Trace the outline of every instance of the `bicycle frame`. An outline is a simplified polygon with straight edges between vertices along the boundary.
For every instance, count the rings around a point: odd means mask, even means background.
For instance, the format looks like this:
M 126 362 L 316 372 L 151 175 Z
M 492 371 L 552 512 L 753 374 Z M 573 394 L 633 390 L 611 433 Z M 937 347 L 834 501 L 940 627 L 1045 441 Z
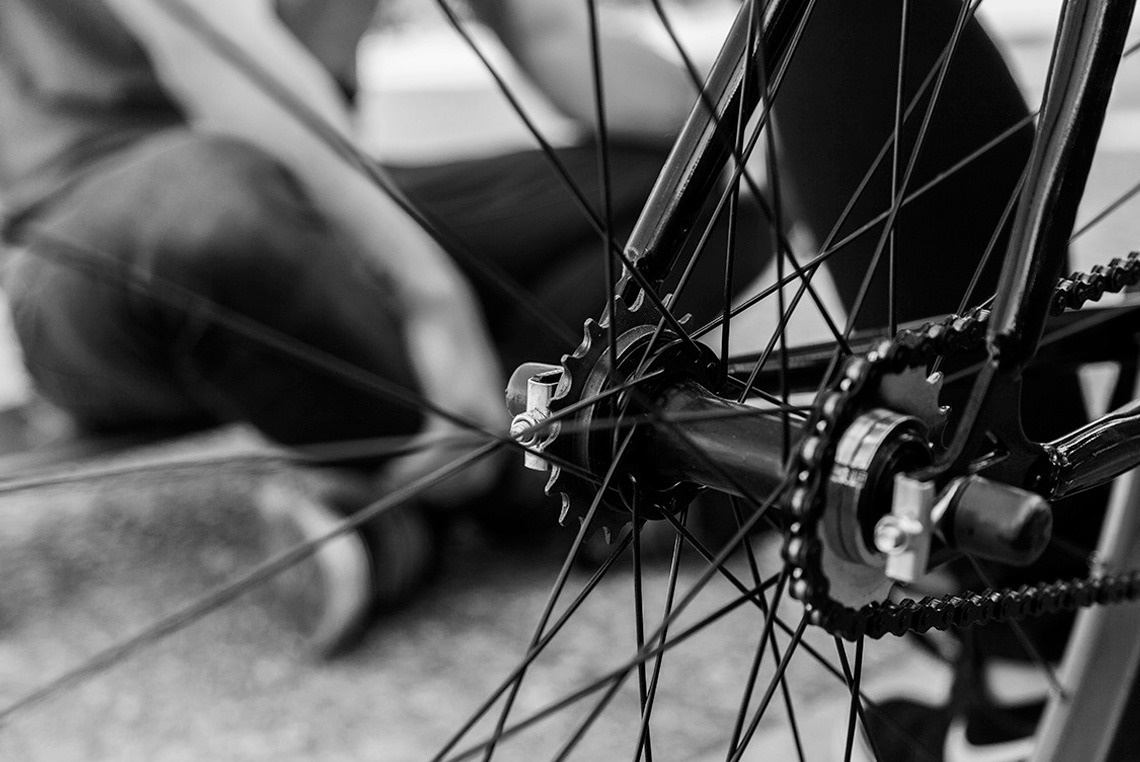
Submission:
M 1140 404 L 1111 414 L 1046 445 L 1027 440 L 1019 416 L 1022 374 L 1039 349 L 1050 309 L 1053 289 L 1065 266 L 1068 242 L 1098 139 L 1136 0 L 1070 0 L 1065 5 L 1055 43 L 1046 90 L 1022 196 L 1012 226 L 987 337 L 987 355 L 948 448 L 926 475 L 983 471 L 1001 481 L 1030 488 L 1052 500 L 1105 482 L 1140 463 Z M 650 283 L 659 286 L 679 258 L 695 227 L 705 199 L 717 186 L 734 152 L 732 132 L 741 114 L 768 121 L 771 99 L 777 94 L 792 51 L 815 6 L 815 0 L 773 0 L 766 5 L 760 43 L 748 50 L 756 35 L 748 29 L 754 20 L 748 2 L 742 6 L 705 85 L 710 97 L 695 104 L 625 248 L 628 259 Z M 998 455 L 971 462 L 988 437 L 1000 442 Z M 759 88 L 760 76 L 746 73 L 751 68 L 770 73 L 767 96 Z M 621 296 L 630 304 L 636 295 L 628 291 Z
M 1136 0 L 1070 0 L 1065 4 L 1054 46 L 1047 85 L 1022 195 L 1013 224 L 986 339 L 987 353 L 949 447 L 925 475 L 938 481 L 940 474 L 983 471 L 1008 483 L 1032 488 L 1051 500 L 1105 483 L 1140 464 L 1140 399 L 1046 445 L 1029 441 L 1022 428 L 1020 406 L 1022 377 L 1029 362 L 1038 355 L 1055 285 L 1065 266 L 1070 236 L 1095 151 Z M 659 284 L 678 258 L 707 193 L 713 190 L 733 151 L 730 127 L 736 125 L 740 109 L 751 115 L 762 102 L 761 123 L 769 118 L 769 100 L 744 71 L 761 63 L 772 75 L 769 92 L 778 90 L 787 51 L 813 9 L 814 1 L 776 0 L 768 6 L 761 45 L 749 56 L 751 16 L 745 4 L 707 81 L 717 111 L 712 115 L 702 101 L 695 106 L 627 246 L 627 256 L 651 282 Z M 1132 635 L 1140 621 L 1140 613 L 1135 606 L 1082 611 L 1061 671 L 1070 685 L 1099 687 L 1051 699 L 1034 754 L 1034 760 L 1061 760 L 1094 753 L 1099 760 L 1108 754 L 1140 660 L 1140 645 Z M 1140 527 L 1136 523 L 1137 475 L 1132 474 L 1116 483 L 1098 554 L 1108 573 L 1133 565 L 1140 556 Z M 734 458 L 751 466 L 774 458 L 755 442 Z M 971 462 L 990 437 L 1005 451 L 982 462 Z M 781 459 L 777 457 L 765 476 L 776 479 Z M 1134 333 L 1135 322 L 1126 314 L 1122 330 Z M 1092 320 L 1093 331 L 1106 321 Z
M 1020 421 L 1020 382 L 1027 364 L 1037 353 L 1050 310 L 1053 290 L 1065 264 L 1069 238 L 1098 141 L 1135 0 L 1073 0 L 1064 6 L 1025 186 L 1012 229 L 987 336 L 988 359 L 978 378 L 953 441 L 934 469 L 963 468 L 986 436 L 994 435 L 1007 449 L 1010 455 L 991 469 L 1005 481 L 1022 484 L 1054 498 L 1075 490 L 1057 488 L 1062 484 L 1092 487 L 1140 463 L 1140 444 L 1134 439 L 1120 441 L 1120 467 L 1107 474 L 1089 451 L 1072 446 L 1068 436 L 1046 447 L 1027 442 Z M 1050 467 L 1062 451 L 1073 456 L 1063 477 Z M 1114 425 L 1112 413 L 1092 427 L 1102 434 Z

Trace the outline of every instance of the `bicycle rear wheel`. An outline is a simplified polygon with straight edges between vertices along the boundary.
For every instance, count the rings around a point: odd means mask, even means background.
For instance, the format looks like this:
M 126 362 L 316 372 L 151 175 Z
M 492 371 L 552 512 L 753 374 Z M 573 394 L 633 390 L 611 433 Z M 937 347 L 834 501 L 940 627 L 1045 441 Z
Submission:
M 773 449 L 794 450 L 794 434 L 833 361 L 907 321 L 981 303 L 992 291 L 993 273 L 978 264 L 1001 255 L 1001 235 L 1028 147 L 1026 127 L 1031 121 L 983 33 L 969 18 L 976 6 L 944 3 L 928 8 L 889 4 L 890 18 L 861 15 L 845 19 L 846 5 L 815 2 L 807 31 L 789 22 L 789 46 L 763 67 L 744 76 L 775 103 L 775 134 L 728 118 L 725 133 L 738 154 L 751 147 L 769 155 L 766 189 L 760 193 L 775 225 L 727 237 L 736 244 L 700 254 L 710 272 L 730 271 L 714 285 L 681 284 L 703 228 L 675 247 L 679 259 L 645 276 L 655 281 L 642 305 L 682 292 L 658 317 L 682 344 L 703 335 L 738 378 L 737 393 L 748 385 L 771 411 L 784 441 Z M 922 659 L 896 645 L 876 655 L 860 639 L 853 650 L 799 621 L 786 589 L 790 575 L 771 536 L 753 537 L 738 527 L 779 520 L 767 495 L 748 494 L 717 509 L 742 550 L 730 557 L 685 529 L 685 513 L 662 515 L 653 524 L 673 529 L 669 570 L 647 570 L 640 532 L 621 534 L 630 518 L 637 527 L 655 506 L 635 499 L 608 521 L 618 540 L 596 575 L 582 581 L 582 594 L 560 609 L 565 582 L 578 579 L 571 563 L 588 531 L 583 530 L 546 603 L 537 630 L 517 635 L 530 646 L 462 746 L 450 745 L 443 757 L 476 743 L 470 757 L 493 750 L 506 758 L 578 753 L 582 758 L 762 755 L 824 754 L 851 744 L 858 714 L 873 711 L 863 679 L 862 667 Z M 776 317 L 761 335 L 732 287 L 760 249 L 774 251 L 775 279 L 788 287 L 762 289 Z M 566 475 L 575 468 L 589 491 L 576 490 L 570 508 L 582 517 L 611 510 L 601 505 L 608 470 L 562 458 Z M 720 184 L 713 178 L 707 191 L 725 210 L 704 216 L 730 227 L 744 218 L 736 192 L 747 179 Z M 633 550 L 634 609 L 605 594 L 626 546 Z M 828 344 L 822 354 L 801 348 L 782 318 L 807 311 Z M 864 67 L 875 70 L 863 89 L 838 88 L 825 74 L 837 68 L 850 75 Z M 758 48 L 763 5 L 741 16 L 742 42 Z M 619 275 L 608 245 L 602 245 L 590 276 L 603 291 L 607 268 Z M 575 612 L 581 599 L 597 613 L 586 616 L 586 629 L 561 630 L 563 615 Z M 837 293 L 829 296 L 819 279 L 806 286 L 824 261 L 836 266 Z M 592 363 L 612 351 L 608 328 L 593 328 Z M 615 427 L 602 416 L 589 419 L 585 429 L 606 438 Z M 95 670 L 126 653 L 115 649 L 95 655 Z M 796 62 L 818 58 L 827 66 L 797 74 Z M 815 730 L 837 716 L 844 722 L 834 735 Z M 636 448 L 619 428 L 614 449 Z M 993 98 L 977 95 L 978 80 L 994 85 Z M 594 210 L 592 222 L 608 234 L 604 211 Z M 837 31 L 851 46 L 833 45 L 825 33 Z M 915 279 L 929 285 L 929 291 L 901 287 Z M 598 408 L 601 401 L 583 393 L 584 408 Z M 275 570 L 264 566 L 238 588 Z M 1076 396 L 1075 378 L 1063 372 L 1062 380 Z M 546 722 L 531 719 L 566 704 Z M 665 611 L 654 625 L 643 611 Z M 684 422 L 698 428 L 706 412 Z M 915 197 L 896 211 L 890 202 Z M 719 591 L 708 583 L 715 578 L 727 582 Z M 833 117 L 847 120 L 841 129 L 831 127 Z M 903 132 L 896 157 L 892 136 Z M 908 63 L 899 76 L 899 49 Z M 590 633 L 600 619 L 610 627 Z M 682 310 L 696 317 L 681 325 Z M 849 98 L 849 108 L 828 108 Z M 687 513 L 697 522 L 700 505 Z M 651 211 L 642 222 L 658 224 Z

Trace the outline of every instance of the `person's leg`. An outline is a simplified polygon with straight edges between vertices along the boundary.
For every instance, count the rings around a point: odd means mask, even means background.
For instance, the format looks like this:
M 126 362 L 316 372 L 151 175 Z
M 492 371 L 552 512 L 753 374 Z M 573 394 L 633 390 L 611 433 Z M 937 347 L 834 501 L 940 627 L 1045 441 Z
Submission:
M 29 369 L 40 390 L 92 429 L 115 429 L 246 420 L 283 444 L 300 444 L 416 432 L 420 414 L 225 325 L 229 317 L 282 339 L 297 352 L 318 351 L 393 385 L 415 391 L 416 385 L 404 351 L 399 313 L 384 286 L 356 265 L 356 256 L 317 215 L 290 174 L 265 155 L 237 141 L 172 131 L 123 153 L 24 228 L 23 250 L 11 270 L 8 286 Z
M 562 321 L 571 332 L 580 333 L 584 319 L 598 317 L 604 305 L 605 273 L 602 240 L 545 154 L 535 149 L 429 167 L 393 167 L 394 178 L 411 199 L 465 246 L 472 259 L 459 261 L 477 289 L 507 373 L 520 363 L 535 360 L 554 362 L 573 347 L 534 323 L 526 311 L 496 288 L 483 270 L 484 264 L 506 273 L 536 301 Z M 611 202 L 618 239 L 628 234 L 665 159 L 662 150 L 616 146 L 611 157 Z M 597 147 L 588 145 L 557 150 L 557 157 L 601 220 L 602 198 Z
M 417 432 L 421 415 L 272 346 L 276 343 L 350 365 L 362 376 L 415 392 L 415 382 L 404 352 L 399 313 L 383 284 L 375 281 L 316 213 L 293 178 L 266 155 L 241 142 L 170 131 L 113 158 L 24 227 L 7 286 L 28 367 L 40 391 L 73 414 L 88 430 L 165 429 L 246 420 L 279 442 L 296 445 Z M 310 647 L 324 656 L 354 644 L 375 610 L 407 600 L 433 564 L 435 539 L 418 507 L 400 504 L 320 548 L 314 557 L 276 580 L 277 595 Z M 317 469 L 299 476 L 301 489 L 271 478 L 257 486 L 254 505 L 262 520 L 269 553 L 332 533 L 342 518 L 375 500 L 374 457 L 353 462 L 363 470 Z M 268 336 L 270 342 L 233 330 L 234 324 Z
M 893 131 L 901 4 L 898 0 L 863 2 L 825 1 L 818 2 L 780 91 L 775 110 L 782 176 L 786 181 L 791 215 L 805 225 L 822 244 Z M 1029 125 L 902 209 L 898 219 L 898 320 L 918 319 L 954 311 L 1016 185 L 1029 154 L 1033 126 Z M 943 83 L 907 189 L 912 192 L 1024 118 L 1029 112 L 1003 57 L 977 22 L 970 22 L 964 30 Z M 904 109 L 933 68 L 947 44 L 962 5 L 958 0 L 934 0 L 914 7 L 908 27 Z M 847 308 L 853 307 L 883 230 L 881 223 L 827 261 Z M 890 207 L 892 161 L 889 150 L 835 238 L 837 241 Z M 887 255 L 883 253 L 856 324 L 861 328 L 887 325 Z M 905 174 L 934 85 L 918 101 L 904 131 L 899 175 Z M 993 292 L 1001 246 L 972 298 L 979 303 Z
M 465 243 L 476 261 L 488 261 L 522 285 L 529 295 L 560 318 L 573 333 L 580 334 L 584 320 L 599 317 L 604 306 L 606 275 L 602 239 L 543 153 L 533 150 L 430 167 L 393 167 L 394 178 L 413 201 Z M 480 269 L 462 261 L 478 290 L 507 372 L 526 361 L 555 362 L 574 347 L 535 324 L 527 312 L 498 292 Z M 665 149 L 621 144 L 611 145 L 610 166 L 612 219 L 618 240 L 623 242 L 632 229 L 667 157 Z M 713 315 L 722 302 L 727 225 L 719 224 L 677 307 L 677 313 L 693 312 L 698 323 Z M 769 257 L 770 234 L 757 206 L 747 201 L 741 205 L 734 284 L 742 287 L 757 275 Z M 597 145 L 558 149 L 557 157 L 602 219 L 602 187 Z

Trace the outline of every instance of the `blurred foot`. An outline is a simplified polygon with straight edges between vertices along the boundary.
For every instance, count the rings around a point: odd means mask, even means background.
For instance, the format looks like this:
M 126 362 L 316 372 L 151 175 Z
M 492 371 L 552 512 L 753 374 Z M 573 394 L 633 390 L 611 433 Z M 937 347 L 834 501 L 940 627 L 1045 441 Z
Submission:
M 880 702 L 874 710 L 868 708 L 866 735 L 860 734 L 859 752 L 852 759 L 877 759 L 883 762 L 924 759 L 934 762 L 1017 762 L 1028 759 L 1032 753 L 1036 728 L 1045 707 L 1048 685 L 1036 666 L 992 658 L 984 667 L 982 679 L 985 687 L 955 688 L 956 698 L 949 704 L 934 706 L 903 697 Z
M 272 583 L 273 610 L 304 638 L 307 650 L 324 659 L 350 650 L 361 641 L 376 614 L 394 609 L 409 600 L 425 580 L 434 563 L 436 543 L 431 527 L 413 506 L 395 505 L 354 529 L 335 535 L 348 516 L 367 508 L 377 497 L 369 487 L 370 481 L 351 473 L 327 471 L 301 479 L 279 478 L 267 480 L 256 492 L 256 506 L 263 523 L 263 539 L 267 554 L 273 556 L 335 534 L 334 538 L 320 543 L 314 553 L 275 577 Z

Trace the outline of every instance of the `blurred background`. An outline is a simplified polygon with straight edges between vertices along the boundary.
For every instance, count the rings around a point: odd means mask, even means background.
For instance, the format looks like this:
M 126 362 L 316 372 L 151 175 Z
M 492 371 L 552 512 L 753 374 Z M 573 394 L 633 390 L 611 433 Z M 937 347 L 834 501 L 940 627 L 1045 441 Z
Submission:
M 497 547 L 462 529 L 449 548 L 440 578 L 422 598 L 377 628 L 360 649 L 330 664 L 302 659 L 297 638 L 276 624 L 265 596 L 254 593 L 92 680 L 0 723 L 0 758 L 16 760 L 425 760 L 518 662 L 561 560 L 559 539 L 540 547 Z M 281 477 L 275 465 L 239 458 L 263 446 L 250 432 L 236 429 L 105 457 L 97 465 L 122 464 L 129 475 L 85 479 L 91 460 L 68 467 L 58 485 L 29 491 L 9 488 L 0 500 L 0 705 L 7 703 L 261 559 L 248 498 L 260 480 Z M 398 163 L 478 155 L 526 145 L 529 138 L 467 47 L 446 28 L 431 0 L 390 2 L 360 50 L 363 140 L 375 155 Z M 719 759 L 755 642 L 756 615 L 745 611 L 667 663 L 656 727 L 666 759 Z M 566 686 L 600 673 L 634 643 L 629 575 L 618 572 L 604 583 L 528 682 L 519 710 L 542 705 Z M 1084 207 L 1088 217 L 1140 177 L 1140 63 L 1125 63 Z M 1031 104 L 1039 100 L 1060 0 L 986 0 L 980 13 L 1007 50 Z M 935 702 L 946 692 L 950 678 L 943 664 L 904 642 L 870 644 L 865 689 L 873 697 L 888 695 L 904 686 Z M 733 14 L 730 0 L 690 0 L 673 7 L 678 27 L 697 58 L 710 61 Z M 628 685 L 576 758 L 602 760 L 628 755 L 624 740 L 638 717 L 636 689 Z M 528 87 L 489 34 L 475 34 L 513 81 L 542 129 L 556 143 L 573 141 L 580 130 Z M 803 697 L 803 719 L 843 717 L 845 702 L 830 691 L 832 678 L 803 659 L 789 673 Z M 1081 240 L 1076 250 L 1078 267 L 1122 255 L 1138 243 L 1121 224 L 1108 224 Z M 0 401 L 10 408 L 30 395 L 13 342 L 0 330 Z M 219 468 L 138 473 L 139 465 L 205 452 L 231 463 Z M 571 725 L 559 718 L 504 756 L 525 761 Z M 751 759 L 785 759 L 779 715 Z M 650 572 L 650 606 L 661 599 L 665 567 Z M 731 595 L 715 587 L 693 619 Z M 835 738 L 810 739 L 821 758 L 829 758 Z M 11 475 L 20 463 L 18 453 L 0 466 Z M 700 573 L 695 561 L 684 568 L 683 582 Z M 630 0 L 616 4 L 633 15 L 643 10 Z M 655 39 L 663 33 L 648 23 L 644 34 Z

